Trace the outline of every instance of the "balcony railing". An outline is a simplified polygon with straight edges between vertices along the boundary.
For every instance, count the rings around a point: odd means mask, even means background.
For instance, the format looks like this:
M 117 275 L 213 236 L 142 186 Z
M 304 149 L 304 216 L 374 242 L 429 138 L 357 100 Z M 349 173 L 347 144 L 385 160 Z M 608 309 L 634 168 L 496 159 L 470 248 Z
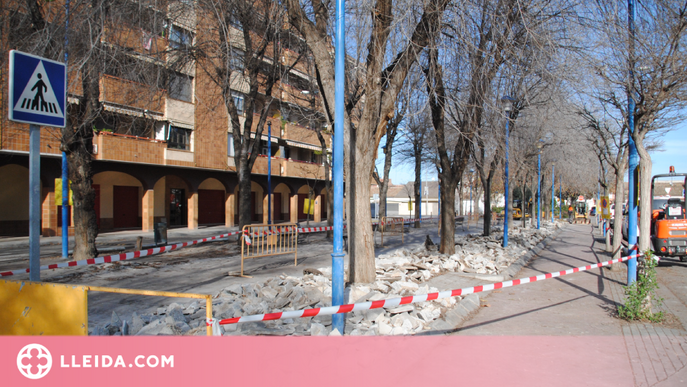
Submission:
M 324 179 L 324 166 L 320 164 L 300 160 L 286 159 L 278 157 L 272 157 L 271 168 L 272 176 L 283 176 L 320 179 Z M 256 159 L 252 171 L 254 173 L 266 175 L 267 173 L 267 156 L 259 155 Z
M 166 90 L 160 89 L 135 82 L 107 75 L 102 75 L 100 82 L 100 97 L 101 101 L 113 103 L 124 106 L 129 106 L 141 109 L 157 112 L 163 112 L 165 100 Z
M 98 147 L 94 151 L 94 157 L 99 160 L 108 160 L 134 162 L 147 163 L 165 165 L 164 154 L 167 144 L 163 141 L 152 139 L 119 134 L 115 134 L 107 132 L 101 132 L 93 136 L 93 144 Z

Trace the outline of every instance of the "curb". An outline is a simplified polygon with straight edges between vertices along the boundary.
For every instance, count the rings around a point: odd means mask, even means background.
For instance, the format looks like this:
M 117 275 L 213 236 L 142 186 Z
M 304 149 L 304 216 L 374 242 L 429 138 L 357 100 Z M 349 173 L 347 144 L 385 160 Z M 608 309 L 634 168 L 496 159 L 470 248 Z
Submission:
M 467 318 L 472 313 L 480 308 L 480 299 L 478 294 L 472 293 L 465 297 L 446 313 L 442 319 L 435 320 L 429 325 L 430 331 L 421 333 L 424 335 L 444 335 L 448 331 L 456 330 Z M 544 239 L 513 263 L 503 275 L 505 280 L 512 279 L 518 272 L 547 246 L 551 239 L 555 239 L 563 229 L 559 227 L 552 235 Z

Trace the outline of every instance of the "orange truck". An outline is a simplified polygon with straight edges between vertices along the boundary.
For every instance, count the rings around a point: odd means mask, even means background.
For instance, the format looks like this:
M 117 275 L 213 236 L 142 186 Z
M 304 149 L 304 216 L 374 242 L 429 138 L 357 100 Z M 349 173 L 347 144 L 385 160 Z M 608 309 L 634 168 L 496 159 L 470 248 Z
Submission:
M 671 165 L 669 174 L 662 174 L 653 176 L 651 185 L 652 207 L 651 238 L 655 254 L 661 256 L 677 256 L 683 262 L 687 260 L 687 219 L 685 215 L 685 187 L 687 183 L 687 173 L 675 173 L 674 167 Z

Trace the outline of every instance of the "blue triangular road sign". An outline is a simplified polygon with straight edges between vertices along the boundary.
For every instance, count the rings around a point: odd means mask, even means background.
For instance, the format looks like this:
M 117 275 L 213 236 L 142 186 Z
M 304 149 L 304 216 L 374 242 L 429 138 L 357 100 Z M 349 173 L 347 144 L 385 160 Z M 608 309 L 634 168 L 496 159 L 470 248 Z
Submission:
M 14 112 L 38 113 L 42 115 L 57 117 L 64 117 L 51 85 L 50 81 L 46 75 L 45 69 L 42 62 L 39 62 L 30 79 L 19 98 L 14 107 Z
M 62 63 L 13 50 L 10 54 L 10 93 L 9 116 L 10 120 L 32 124 L 65 127 L 66 93 L 66 66 Z

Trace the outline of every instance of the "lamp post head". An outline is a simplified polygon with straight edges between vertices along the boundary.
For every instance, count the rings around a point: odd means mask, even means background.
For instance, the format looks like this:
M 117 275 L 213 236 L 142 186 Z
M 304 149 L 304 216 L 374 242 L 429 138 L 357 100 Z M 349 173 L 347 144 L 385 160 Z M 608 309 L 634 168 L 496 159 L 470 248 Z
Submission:
M 516 101 L 511 97 L 506 95 L 501 98 L 501 103 L 503 108 L 505 112 L 509 113 L 512 109 L 513 102 Z

